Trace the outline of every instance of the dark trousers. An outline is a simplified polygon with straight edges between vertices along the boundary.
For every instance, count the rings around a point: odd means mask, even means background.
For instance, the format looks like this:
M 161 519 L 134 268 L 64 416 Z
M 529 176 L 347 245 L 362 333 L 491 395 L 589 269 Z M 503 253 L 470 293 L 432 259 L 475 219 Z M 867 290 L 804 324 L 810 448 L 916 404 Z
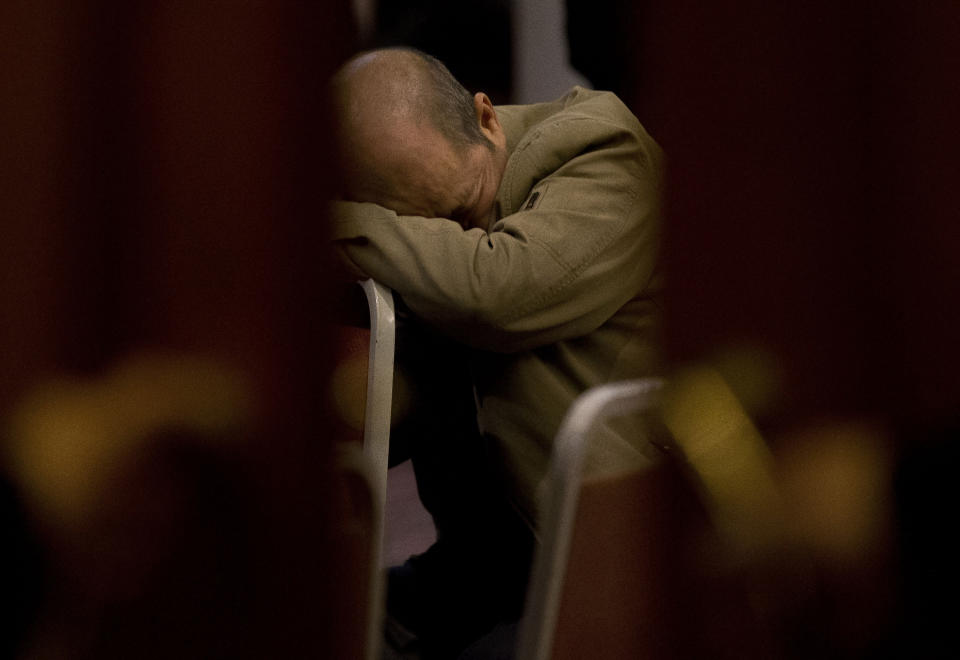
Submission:
M 475 402 L 470 370 L 471 352 L 452 341 L 439 337 L 410 320 L 400 323 L 397 338 L 398 393 L 410 403 L 399 415 L 391 434 L 391 464 L 410 458 L 413 464 L 419 496 L 426 510 L 432 515 L 437 532 L 437 541 L 427 552 L 390 571 L 388 611 L 420 638 L 422 658 L 456 657 L 457 652 L 499 622 L 517 619 L 522 611 L 533 546 L 532 532 L 507 500 L 506 490 L 493 475 L 485 442 L 477 427 Z

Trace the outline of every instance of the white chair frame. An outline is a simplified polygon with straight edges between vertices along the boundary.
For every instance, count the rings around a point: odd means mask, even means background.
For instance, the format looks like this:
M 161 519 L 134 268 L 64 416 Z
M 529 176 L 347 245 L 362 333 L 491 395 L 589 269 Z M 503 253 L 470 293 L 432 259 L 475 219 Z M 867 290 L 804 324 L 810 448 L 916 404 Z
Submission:
M 367 660 L 379 660 L 382 646 L 385 603 L 385 577 L 382 566 L 389 455 L 396 327 L 395 309 L 392 290 L 380 283 L 368 278 L 360 283 L 366 295 L 369 309 L 370 335 L 366 404 L 364 416 L 363 451 L 368 463 L 373 496 L 373 531 L 371 545 L 369 590 L 368 595 L 369 602 L 366 653 Z
M 521 660 L 546 660 L 552 655 L 554 635 L 576 516 L 584 463 L 590 430 L 607 419 L 648 410 L 655 405 L 664 383 L 661 379 L 650 378 L 605 384 L 590 389 L 576 399 L 565 416 L 557 435 L 546 479 L 545 511 L 542 521 L 540 542 L 537 548 L 527 601 L 519 632 L 516 659 Z

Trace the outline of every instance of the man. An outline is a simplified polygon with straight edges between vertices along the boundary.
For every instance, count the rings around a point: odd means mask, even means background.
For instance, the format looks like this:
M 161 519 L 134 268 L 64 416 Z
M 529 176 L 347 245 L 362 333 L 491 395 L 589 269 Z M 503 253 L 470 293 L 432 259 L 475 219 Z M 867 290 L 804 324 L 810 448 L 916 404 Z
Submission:
M 438 544 L 422 558 L 391 574 L 389 608 L 439 657 L 447 657 L 502 618 L 515 616 L 522 601 L 524 572 L 538 515 L 537 491 L 561 417 L 578 394 L 602 382 L 652 375 L 657 369 L 658 276 L 656 262 L 662 153 L 628 109 L 612 94 L 576 88 L 558 101 L 528 106 L 494 106 L 484 93 L 468 94 L 438 61 L 412 50 L 384 50 L 361 54 L 347 63 L 335 77 L 345 177 L 345 201 L 334 202 L 332 232 L 339 252 L 353 277 L 372 277 L 391 287 L 430 339 L 401 344 L 399 359 L 412 369 L 424 406 L 394 432 L 391 442 L 409 441 L 420 492 L 438 527 Z

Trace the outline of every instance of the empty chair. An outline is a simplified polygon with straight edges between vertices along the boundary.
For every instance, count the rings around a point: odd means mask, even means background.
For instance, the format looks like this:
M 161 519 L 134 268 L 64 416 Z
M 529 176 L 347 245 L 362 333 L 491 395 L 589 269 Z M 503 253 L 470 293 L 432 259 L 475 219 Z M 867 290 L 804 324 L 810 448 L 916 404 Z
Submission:
M 793 602 L 789 593 L 780 589 L 782 577 L 796 566 L 777 550 L 783 527 L 762 443 L 732 398 L 712 396 L 723 389 L 722 381 L 710 382 L 717 388 L 688 388 L 686 377 L 681 388 L 655 378 L 609 384 L 590 389 L 573 403 L 558 433 L 545 484 L 541 530 L 524 616 L 520 626 L 516 658 L 520 660 L 678 658 L 695 657 L 752 658 L 782 655 L 784 614 Z M 696 425 L 679 423 L 678 416 L 699 421 Z
M 648 531 L 661 529 L 666 509 L 658 500 L 663 487 L 659 463 L 639 456 L 622 470 L 613 470 L 607 477 L 583 472 L 591 460 L 589 439 L 592 431 L 612 418 L 648 410 L 654 406 L 663 381 L 651 379 L 605 385 L 589 390 L 574 402 L 559 430 L 547 477 L 540 543 L 537 549 L 525 613 L 520 628 L 517 657 L 523 660 L 595 657 L 643 657 L 631 654 L 637 649 L 654 643 L 660 616 L 655 599 L 644 595 L 656 592 L 663 563 L 658 554 L 661 548 Z

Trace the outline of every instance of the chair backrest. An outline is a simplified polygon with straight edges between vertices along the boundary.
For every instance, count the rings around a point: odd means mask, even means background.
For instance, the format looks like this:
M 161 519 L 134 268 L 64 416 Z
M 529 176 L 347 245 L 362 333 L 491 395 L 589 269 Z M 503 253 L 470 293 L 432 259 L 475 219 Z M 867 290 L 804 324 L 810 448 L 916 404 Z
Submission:
M 339 330 L 340 363 L 334 374 L 333 393 L 344 422 L 353 429 L 362 425 L 363 453 L 363 470 L 357 468 L 356 458 L 350 461 L 351 473 L 361 476 L 368 487 L 371 527 L 369 563 L 369 574 L 366 580 L 368 617 L 366 634 L 365 657 L 371 659 L 380 658 L 385 601 L 385 578 L 382 570 L 392 398 L 396 325 L 393 296 L 389 288 L 369 278 L 360 283 L 366 297 L 370 330 L 352 324 L 363 325 L 364 319 L 356 318 Z
M 373 496 L 374 530 L 372 542 L 371 572 L 369 590 L 369 613 L 366 652 L 368 660 L 375 660 L 380 657 L 385 603 L 385 580 L 381 567 L 382 563 L 387 484 L 396 325 L 394 303 L 391 289 L 369 278 L 361 283 L 367 298 L 370 315 L 370 337 L 366 401 L 364 419 L 363 452 L 370 465 Z
M 541 533 L 516 656 L 522 660 L 544 660 L 548 658 L 582 658 L 597 655 L 606 658 L 636 658 L 639 649 L 652 650 L 662 637 L 658 633 L 658 622 L 664 614 L 652 596 L 663 581 L 664 545 L 655 541 L 656 532 L 665 528 L 670 507 L 663 504 L 670 480 L 659 464 L 584 479 L 591 431 L 614 417 L 643 412 L 654 406 L 663 383 L 657 378 L 604 385 L 590 390 L 574 402 L 558 433 L 547 477 Z
M 592 388 L 573 403 L 558 433 L 547 475 L 540 540 L 517 647 L 517 660 L 553 660 L 596 657 L 617 660 L 705 657 L 741 659 L 779 657 L 788 640 L 783 626 L 794 605 L 803 603 L 789 589 L 799 567 L 783 534 L 784 521 L 761 440 L 737 411 L 732 396 L 718 394 L 721 384 L 685 377 L 672 379 L 669 389 L 658 379 L 628 381 Z M 611 446 L 610 426 L 636 440 L 593 466 L 595 449 Z M 631 425 L 618 427 L 616 418 L 630 416 Z

